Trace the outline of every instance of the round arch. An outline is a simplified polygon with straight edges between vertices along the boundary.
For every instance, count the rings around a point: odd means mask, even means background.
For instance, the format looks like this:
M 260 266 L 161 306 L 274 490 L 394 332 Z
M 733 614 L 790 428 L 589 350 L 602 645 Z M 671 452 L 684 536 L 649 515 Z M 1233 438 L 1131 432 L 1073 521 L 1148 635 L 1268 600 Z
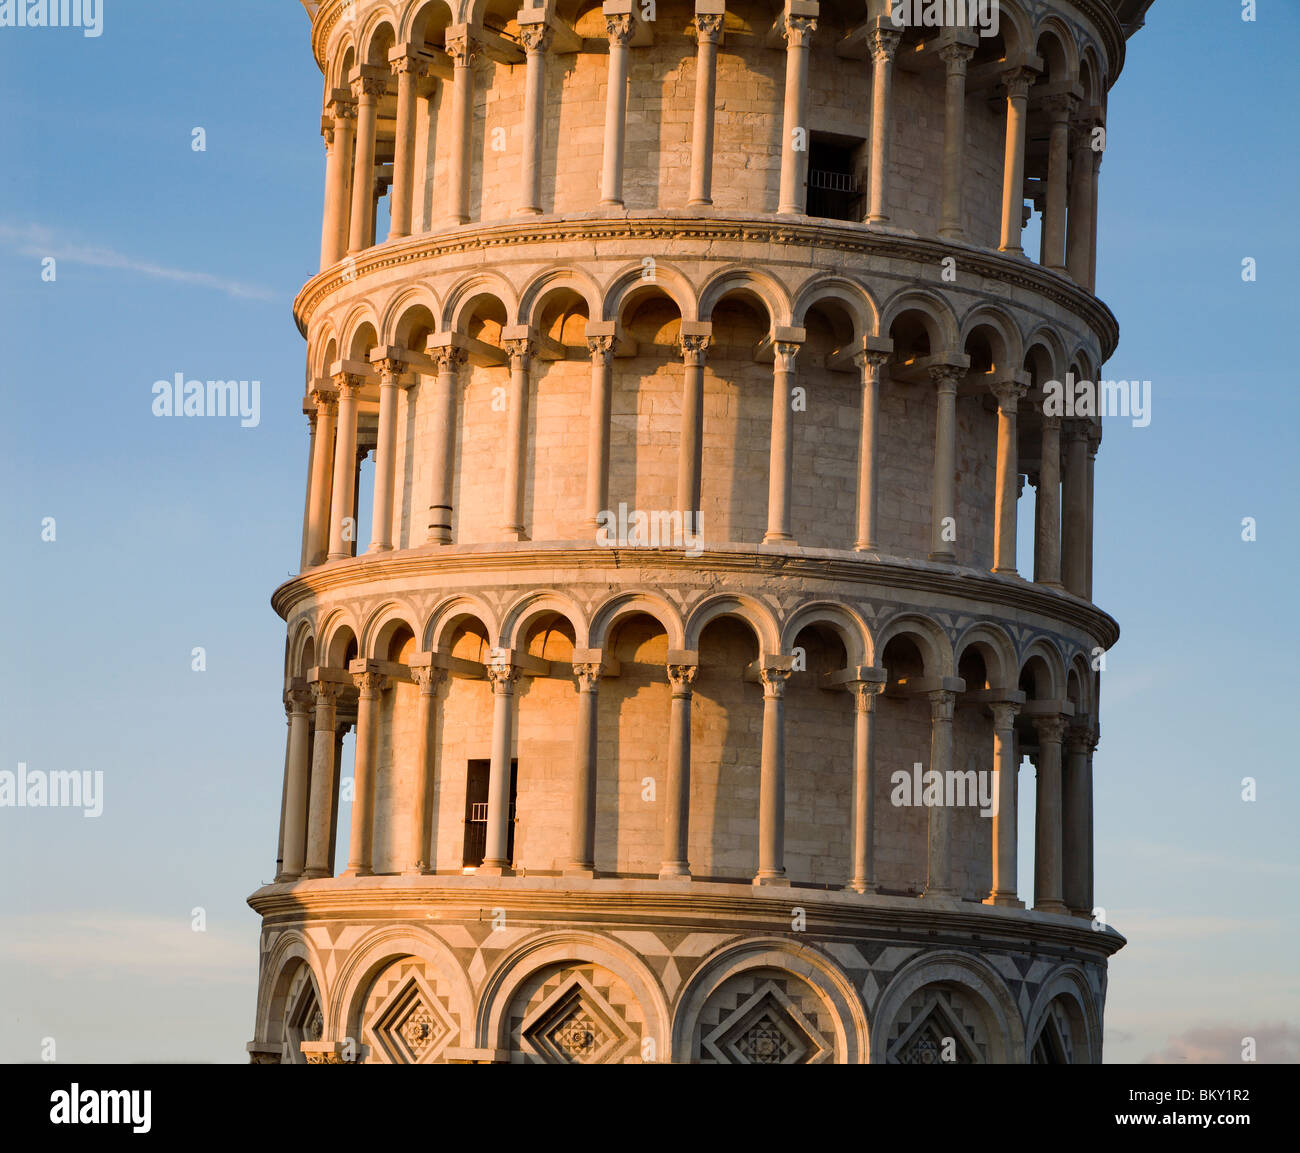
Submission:
M 1015 647 L 1010 637 L 1001 626 L 988 622 L 978 622 L 967 628 L 960 636 L 954 647 L 954 667 L 960 667 L 961 657 L 968 648 L 974 647 L 979 651 L 984 662 L 990 685 L 1015 692 L 1019 668 L 1016 658 Z
M 695 606 L 687 615 L 685 631 L 685 649 L 698 650 L 701 633 L 709 623 L 723 617 L 731 617 L 741 620 L 751 628 L 759 645 L 761 656 L 779 655 L 780 651 L 780 634 L 775 619 L 768 608 L 752 598 L 733 594 L 721 594 L 707 598 Z
M 889 619 L 878 631 L 875 638 L 875 651 L 878 660 L 883 660 L 889 642 L 896 637 L 905 636 L 916 643 L 922 657 L 925 675 L 945 677 L 953 675 L 954 665 L 953 649 L 946 632 L 933 620 L 920 614 L 908 612 L 897 615 Z
M 588 635 L 590 648 L 604 650 L 616 625 L 621 621 L 635 615 L 646 615 L 657 621 L 667 633 L 669 650 L 685 648 L 685 632 L 680 613 L 670 602 L 655 592 L 637 590 L 620 592 L 603 601 L 592 614 Z
M 817 601 L 802 606 L 787 618 L 781 628 L 779 647 L 781 653 L 791 653 L 799 633 L 808 627 L 823 624 L 835 632 L 845 647 L 847 668 L 873 664 L 875 651 L 869 630 L 860 615 L 852 608 L 830 601 Z
M 589 274 L 571 266 L 557 266 L 538 273 L 529 281 L 520 294 L 516 317 L 517 323 L 538 328 L 542 317 L 542 310 L 547 298 L 554 292 L 567 289 L 586 302 L 589 321 L 597 319 L 600 315 L 602 300 L 599 286 Z
M 646 278 L 646 265 L 638 263 L 616 272 L 603 293 L 600 319 L 621 322 L 625 307 L 642 293 L 656 290 L 675 304 L 683 321 L 695 321 L 698 317 L 698 302 L 689 278 L 670 264 L 659 261 L 654 264 L 653 277 Z
M 588 625 L 585 615 L 579 605 L 569 597 L 556 591 L 530 592 L 516 600 L 503 615 L 499 640 L 500 646 L 514 651 L 526 637 L 529 626 L 543 615 L 556 614 L 568 621 L 574 632 L 574 648 L 587 648 Z
M 1065 682 L 1065 667 L 1064 658 L 1059 648 L 1053 640 L 1045 637 L 1039 637 L 1032 642 L 1021 655 L 1017 670 L 1017 684 L 1024 675 L 1031 663 L 1036 658 L 1041 661 L 1048 674 L 1048 684 L 1044 693 L 1044 687 L 1041 683 L 1036 684 L 1033 700 L 1060 700 L 1064 698 Z
M 710 321 L 714 309 L 721 300 L 732 295 L 758 302 L 766 312 L 771 328 L 791 324 L 792 308 L 786 291 L 771 275 L 743 266 L 734 266 L 719 271 L 709 278 L 701 290 L 699 301 L 700 320 Z
M 854 325 L 854 341 L 859 344 L 866 336 L 879 336 L 880 310 L 874 298 L 866 287 L 844 277 L 815 277 L 799 290 L 791 311 L 793 326 L 803 327 L 809 312 L 824 302 L 834 301 L 843 307 Z
M 469 619 L 475 620 L 482 626 L 490 644 L 500 634 L 496 614 L 484 600 L 471 594 L 458 594 L 436 604 L 419 634 L 423 651 L 444 651 L 456 626 L 463 621 Z
M 1032 1061 L 1032 1051 L 1054 1001 L 1062 998 L 1069 1006 L 1067 1013 L 1072 1026 L 1082 1029 L 1081 1046 L 1076 1040 L 1074 1047 L 1073 1064 L 1100 1064 L 1102 1029 L 1101 1015 L 1083 969 L 1076 963 L 1068 962 L 1053 970 L 1042 984 L 1026 1017 L 1025 1063 Z
M 899 292 L 887 301 L 881 314 L 880 331 L 881 336 L 889 336 L 893 325 L 902 316 L 909 313 L 919 314 L 926 328 L 930 343 L 930 352 L 932 356 L 947 351 L 960 351 L 956 318 L 948 301 L 942 296 L 927 289 L 911 288 Z

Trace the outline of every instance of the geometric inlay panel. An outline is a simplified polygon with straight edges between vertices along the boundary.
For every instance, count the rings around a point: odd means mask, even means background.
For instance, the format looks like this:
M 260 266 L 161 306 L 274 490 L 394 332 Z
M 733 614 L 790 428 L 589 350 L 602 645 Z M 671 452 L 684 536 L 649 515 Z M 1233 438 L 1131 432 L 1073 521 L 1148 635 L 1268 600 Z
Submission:
M 706 1064 L 816 1064 L 834 1061 L 833 1022 L 825 1002 L 803 980 L 776 970 L 750 970 L 727 979 L 709 997 L 697 1021 L 693 1060 Z
M 597 965 L 556 967 L 531 976 L 514 995 L 510 1012 L 511 1063 L 562 1064 L 603 1064 L 637 1062 L 641 1059 L 642 1014 L 634 998 L 620 980 Z
M 979 1015 L 960 992 L 945 986 L 924 986 L 913 993 L 904 1004 L 895 1022 L 886 1058 L 888 1064 L 982 1064 L 987 1062 L 987 1045 Z
M 304 1063 L 305 1059 L 300 1048 L 301 1043 L 319 1041 L 323 1034 L 323 1016 L 315 985 L 309 966 L 304 963 L 299 966 L 294 974 L 286 996 L 285 1030 L 286 1054 L 289 1063 Z
M 392 964 L 376 978 L 368 994 L 363 1018 L 365 1039 L 371 1050 L 368 1060 L 378 1063 L 405 1064 L 425 1064 L 435 1062 L 447 1046 L 458 1044 L 460 1025 L 458 1016 L 451 1011 L 448 992 L 442 987 L 437 973 L 422 961 L 408 957 Z

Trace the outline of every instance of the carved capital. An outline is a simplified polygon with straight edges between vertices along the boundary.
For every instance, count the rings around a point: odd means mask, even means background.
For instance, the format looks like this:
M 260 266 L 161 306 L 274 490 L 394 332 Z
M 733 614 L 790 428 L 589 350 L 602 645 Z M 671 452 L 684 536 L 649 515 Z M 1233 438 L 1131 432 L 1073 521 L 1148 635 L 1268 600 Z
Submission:
M 377 698 L 382 691 L 388 686 L 388 678 L 382 674 L 372 671 L 368 671 L 353 674 L 353 681 L 362 699 L 368 700 Z
M 696 14 L 694 21 L 698 41 L 716 44 L 722 29 L 724 17 L 720 14 Z
M 1060 744 L 1064 736 L 1067 725 L 1066 719 L 1060 716 L 1034 718 L 1033 724 L 1040 742 L 1045 744 L 1049 743 Z
M 936 690 L 929 693 L 932 721 L 952 723 L 957 694 L 950 690 Z
M 406 74 L 412 75 L 418 81 L 428 76 L 428 63 L 422 59 L 404 56 L 398 59 L 390 61 L 390 70 L 393 75 L 398 76 Z
M 348 373 L 338 373 L 333 378 L 339 400 L 356 398 L 362 388 L 363 384 L 361 377 Z
M 891 353 L 875 350 L 864 350 L 854 355 L 854 361 L 863 373 L 863 380 L 869 382 L 878 379 L 879 369 L 889 360 Z
M 1073 115 L 1079 104 L 1079 100 L 1076 96 L 1069 94 L 1058 94 L 1043 98 L 1041 105 L 1054 122 L 1060 123 L 1068 121 Z
M 786 685 L 792 674 L 792 670 L 788 668 L 774 667 L 764 667 L 759 670 L 760 681 L 764 689 L 764 695 L 768 698 L 779 698 L 783 697 Z
M 774 343 L 775 365 L 776 369 L 791 373 L 795 371 L 797 356 L 802 346 L 800 343 L 791 341 L 778 341 Z
M 513 367 L 527 367 L 530 360 L 536 353 L 536 343 L 532 339 L 526 338 L 504 340 L 503 346 L 511 360 Z M 523 365 L 517 364 L 521 360 Z
M 313 702 L 313 696 L 311 692 L 305 689 L 292 689 L 286 695 L 285 704 L 287 713 L 291 715 L 309 715 Z
M 939 365 L 930 367 L 928 371 L 932 381 L 940 393 L 949 392 L 956 393 L 959 381 L 966 375 L 967 369 L 949 365 Z
M 1051 436 L 1059 438 L 1059 434 L 1062 426 L 1062 420 L 1061 416 L 1044 415 L 1041 418 L 1042 433 L 1046 436 Z
M 869 713 L 874 712 L 875 701 L 885 688 L 885 682 L 861 680 L 850 682 L 849 687 L 855 698 L 855 710 L 860 713 Z
M 698 666 L 685 664 L 669 664 L 667 668 L 667 673 L 673 694 L 677 696 L 687 695 L 691 692 L 694 681 L 698 672 Z
M 446 671 L 433 665 L 411 667 L 412 679 L 419 688 L 422 694 L 431 696 L 435 694 L 447 677 Z
M 438 373 L 451 372 L 453 373 L 468 362 L 468 354 L 466 350 L 448 346 L 429 349 L 427 356 L 432 360 Z
M 334 119 L 337 128 L 339 120 L 355 120 L 357 115 L 357 108 L 355 100 L 336 97 L 327 101 L 325 117 Z
M 522 25 L 519 31 L 519 39 L 528 54 L 537 54 L 546 52 L 549 48 L 553 38 L 552 28 L 543 23 Z
M 812 35 L 816 31 L 818 23 L 816 17 L 789 15 L 785 15 L 782 26 L 782 34 L 789 48 L 804 48 L 810 44 Z
M 311 684 L 310 689 L 315 703 L 318 708 L 323 707 L 333 708 L 337 702 L 342 686 L 334 682 L 319 681 Z
M 629 14 L 605 16 L 607 36 L 611 47 L 617 45 L 626 47 L 631 38 L 633 30 L 633 20 Z
M 388 385 L 395 384 L 400 376 L 408 370 L 408 365 L 403 361 L 393 358 L 387 358 L 373 363 L 381 378 L 381 384 Z
M 1018 407 L 1018 402 L 1027 393 L 1027 387 L 1015 381 L 1000 381 L 990 384 L 990 390 L 997 400 L 999 409 L 1009 415 L 1016 415 Z
M 974 46 L 961 43 L 954 42 L 946 45 L 939 50 L 939 56 L 946 63 L 948 74 L 959 73 L 964 74 L 968 63 L 975 51 Z
M 355 77 L 351 81 L 351 89 L 354 97 L 359 101 L 366 98 L 373 100 L 383 97 L 387 91 L 387 81 L 385 77 L 364 75 Z
M 1086 721 L 1082 724 L 1070 725 L 1066 732 L 1065 739 L 1067 750 L 1072 753 L 1081 753 L 1091 756 L 1099 745 L 1099 730 Z
M 874 64 L 887 64 L 893 60 L 901 42 L 902 36 L 901 31 L 883 28 L 876 28 L 871 31 L 868 38 L 868 43 Z
M 1012 68 L 1002 75 L 1002 82 L 1009 99 L 1026 99 L 1030 87 L 1034 82 L 1036 75 L 1032 70 L 1025 68 Z
M 1021 705 L 1011 702 L 996 702 L 990 705 L 993 716 L 995 730 L 1004 731 L 1012 729 L 1016 718 L 1020 710 Z
M 612 358 L 616 339 L 612 336 L 587 336 L 587 344 L 593 363 L 602 366 L 607 366 Z
M 486 674 L 495 694 L 510 694 L 522 674 L 522 668 L 507 661 L 501 660 L 495 660 L 486 666 Z
M 318 416 L 331 414 L 337 410 L 337 396 L 333 391 L 320 388 L 314 388 L 309 392 L 309 397 L 315 405 Z
M 444 50 L 457 67 L 469 66 L 482 50 L 481 44 L 471 36 L 466 29 L 450 33 L 446 36 Z
M 573 665 L 573 671 L 579 682 L 579 691 L 584 692 L 595 692 L 603 671 L 603 665 L 599 662 L 584 662 Z
M 681 335 L 680 341 L 684 362 L 687 366 L 698 367 L 704 364 L 710 342 L 710 337 L 706 335 Z

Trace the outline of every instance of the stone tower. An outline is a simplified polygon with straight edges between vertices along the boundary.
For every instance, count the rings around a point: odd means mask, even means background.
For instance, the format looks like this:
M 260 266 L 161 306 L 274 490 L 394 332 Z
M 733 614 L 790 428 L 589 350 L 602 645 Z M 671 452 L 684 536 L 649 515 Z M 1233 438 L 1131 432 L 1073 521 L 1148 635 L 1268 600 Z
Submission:
M 1093 381 L 1119 339 L 1115 319 L 1092 291 L 1106 97 L 1150 0 L 1005 0 L 999 4 L 825 0 L 542 0 L 322 0 L 306 3 L 324 87 L 325 186 L 321 268 L 294 302 L 306 346 L 309 458 L 300 571 L 272 600 L 288 627 L 284 690 L 288 732 L 276 879 L 249 899 L 263 919 L 255 1062 L 1097 1062 L 1108 958 L 1124 939 L 1092 918 L 1092 760 L 1098 737 L 1099 662 L 1119 628 L 1092 600 L 1093 475 L 1102 422 L 1052 406 L 1061 380 Z M 1017 892 L 1017 811 L 1033 807 L 1033 893 Z

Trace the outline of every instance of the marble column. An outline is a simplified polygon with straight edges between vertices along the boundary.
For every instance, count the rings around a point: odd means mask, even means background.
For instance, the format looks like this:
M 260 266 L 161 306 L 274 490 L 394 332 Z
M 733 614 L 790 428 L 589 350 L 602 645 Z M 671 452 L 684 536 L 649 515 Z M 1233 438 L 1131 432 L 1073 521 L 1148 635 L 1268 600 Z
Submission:
M 302 690 L 290 691 L 290 723 L 287 773 L 284 806 L 285 812 L 282 875 L 284 880 L 297 880 L 306 866 L 308 802 L 311 750 L 311 694 Z
M 350 202 L 349 179 L 355 138 L 356 106 L 347 91 L 336 91 L 328 101 L 323 130 L 327 150 L 325 203 L 322 224 L 321 269 L 327 268 L 344 258 L 348 247 Z
M 579 688 L 577 729 L 575 736 L 575 766 L 572 802 L 570 857 L 564 872 L 566 876 L 595 877 L 595 830 L 597 783 L 598 717 L 598 688 L 603 666 L 598 662 L 580 662 L 573 665 Z
M 1065 421 L 1065 469 L 1062 488 L 1062 545 L 1061 578 L 1066 589 L 1078 597 L 1087 596 L 1087 576 L 1086 569 L 1087 547 L 1088 421 L 1079 418 Z
M 1103 156 L 1102 151 L 1093 151 L 1089 201 L 1090 213 L 1088 252 L 1088 272 L 1086 286 L 1089 292 L 1095 293 L 1096 289 L 1098 214 L 1099 202 L 1099 174 Z
M 605 21 L 609 47 L 609 59 L 601 185 L 601 206 L 623 206 L 623 177 L 626 124 L 628 63 L 628 51 L 633 29 L 633 16 L 625 14 L 605 16 Z
M 792 542 L 790 506 L 791 499 L 793 454 L 792 395 L 796 358 L 801 344 L 791 341 L 777 341 L 774 346 L 774 367 L 769 459 L 768 521 L 763 543 Z
M 335 756 L 335 734 L 338 697 L 342 686 L 333 682 L 318 681 L 310 685 L 315 705 L 314 729 L 307 836 L 306 867 L 302 874 L 304 879 L 323 878 L 333 876 L 333 839 L 331 832 L 337 785 L 337 768 Z
M 545 137 L 546 85 L 546 54 L 552 39 L 552 31 L 543 21 L 519 24 L 519 38 L 525 50 L 524 116 L 521 167 L 521 203 L 516 212 L 521 215 L 537 215 L 542 213 L 541 197 L 542 151 Z
M 877 26 L 868 36 L 873 61 L 869 182 L 869 209 L 867 219 L 868 223 L 883 224 L 890 220 L 890 208 L 888 191 L 891 137 L 893 133 L 892 97 L 894 57 L 901 42 L 901 32 Z
M 344 559 L 352 555 L 351 543 L 356 539 L 355 496 L 358 409 L 358 399 L 361 388 L 361 377 L 343 373 L 335 377 L 338 400 L 338 423 L 336 437 L 329 533 L 328 561 Z
M 493 661 L 485 669 L 493 691 L 493 719 L 485 858 L 478 870 L 480 874 L 492 876 L 509 875 L 514 871 L 509 856 L 510 796 L 515 712 L 515 687 L 523 670 L 507 661 Z
M 1019 482 L 1017 415 L 1019 401 L 1027 391 L 1025 386 L 1013 380 L 997 382 L 990 386 L 998 402 L 997 458 L 995 486 L 995 543 L 993 572 L 1011 576 L 1017 575 L 1017 526 Z
M 1102 436 L 1100 420 L 1089 427 L 1086 479 L 1085 579 L 1085 599 L 1091 602 L 1093 598 L 1093 553 L 1095 522 L 1095 462 Z
M 1092 755 L 1097 743 L 1095 733 L 1086 724 L 1069 727 L 1066 736 L 1066 763 L 1063 793 L 1063 900 L 1070 911 L 1077 915 L 1091 918 L 1093 905 L 1092 861 Z
M 857 537 L 854 547 L 856 551 L 873 551 L 878 547 L 877 534 L 879 488 L 878 483 L 878 434 L 880 370 L 890 356 L 889 352 L 868 350 L 858 354 L 855 359 L 862 373 L 862 382 L 857 489 Z
M 1035 718 L 1034 725 L 1039 739 L 1039 752 L 1036 759 L 1037 777 L 1037 795 L 1035 833 L 1035 910 L 1062 914 L 1069 912 L 1063 900 L 1062 797 L 1062 744 L 1066 723 L 1062 716 Z
M 791 675 L 790 668 L 765 667 L 760 670 L 764 701 L 760 775 L 759 829 L 759 866 L 754 885 L 788 884 L 784 864 L 785 778 L 784 690 Z
M 530 367 L 536 349 L 532 339 L 505 339 L 504 344 L 510 359 L 511 378 L 508 399 L 507 434 L 505 440 L 505 482 L 502 532 L 505 540 L 526 540 L 524 517 L 527 459 L 527 432 Z
M 1060 579 L 1060 449 L 1061 417 L 1045 415 L 1042 419 L 1041 456 L 1036 501 L 1035 582 L 1058 588 L 1062 587 Z
M 448 208 L 447 225 L 452 226 L 467 223 L 470 219 L 469 207 L 472 155 L 474 95 L 473 62 L 481 47 L 464 25 L 454 31 L 449 31 L 445 39 L 445 51 L 453 63 L 451 138 L 450 146 L 451 170 L 448 180 Z
M 956 406 L 958 382 L 965 374 L 965 369 L 943 365 L 930 368 L 930 375 L 936 389 L 936 426 L 933 464 L 931 560 L 954 563 L 957 558 L 953 540 L 944 540 L 946 521 L 956 524 Z
M 660 879 L 690 879 L 688 855 L 690 782 L 691 770 L 691 717 L 692 687 L 699 667 L 691 664 L 668 664 L 667 672 L 671 688 L 668 752 L 668 785 L 665 798 L 664 849 Z
M 353 678 L 359 693 L 355 756 L 353 773 L 354 790 L 347 876 L 366 876 L 372 873 L 372 852 L 374 828 L 374 801 L 378 754 L 380 695 L 388 683 L 387 678 L 373 671 L 355 672 Z
M 1070 174 L 1066 266 L 1070 278 L 1081 287 L 1087 288 L 1091 272 L 1091 250 L 1092 246 L 1091 223 L 1092 218 L 1095 170 L 1093 164 L 1092 136 L 1093 124 L 1091 120 L 1085 119 L 1074 123 L 1072 139 L 1073 160 Z
M 716 72 L 717 50 L 724 17 L 720 14 L 702 14 L 697 12 L 694 20 L 697 40 L 689 206 L 712 205 L 711 195 L 716 93 Z
M 406 875 L 418 875 L 435 872 L 435 863 L 430 857 L 431 813 L 438 743 L 436 722 L 437 694 L 447 675 L 444 670 L 430 664 L 411 667 L 412 677 L 419 690 L 415 763 L 416 767 L 416 790 L 410 814 L 412 843 L 409 863 L 404 871 Z
M 453 497 L 455 474 L 455 448 L 460 368 L 468 361 L 466 350 L 449 345 L 428 348 L 428 353 L 436 368 L 432 399 L 432 416 L 435 433 L 431 440 L 429 471 L 431 479 L 427 542 L 431 544 L 450 544 L 452 540 Z
M 818 21 L 813 17 L 787 14 L 782 19 L 781 30 L 787 47 L 783 111 L 781 160 L 778 213 L 801 214 L 806 210 L 804 202 L 808 151 L 810 141 L 807 120 L 809 49 Z
M 304 552 L 304 567 L 319 565 L 325 560 L 328 544 L 335 432 L 337 420 L 337 397 L 333 392 L 314 387 L 310 395 L 318 408 L 314 438 L 306 546 Z
M 855 704 L 853 779 L 853 850 L 852 873 L 848 887 L 859 894 L 879 891 L 875 874 L 874 844 L 875 838 L 874 786 L 875 782 L 875 708 L 877 697 L 885 687 L 884 682 L 860 680 L 849 684 Z
M 1018 68 L 1008 71 L 1002 79 L 1006 90 L 1006 122 L 1000 251 L 1022 256 L 1021 232 L 1023 227 L 1024 178 L 1028 92 L 1035 74 L 1027 69 Z
M 997 811 L 993 818 L 992 887 L 987 903 L 1001 906 L 1024 907 L 1018 898 L 1017 829 L 1017 767 L 1014 724 L 1020 705 L 1013 702 L 996 702 L 991 705 L 994 725 L 994 768 L 997 784 Z
M 312 529 L 312 517 L 314 501 L 314 495 L 312 487 L 315 467 L 318 414 L 314 403 L 304 406 L 309 421 L 309 447 L 307 473 L 304 494 L 300 556 L 300 572 L 305 570 L 311 565 L 313 552 Z
M 375 225 L 375 169 L 377 106 L 387 87 L 387 77 L 370 75 L 368 67 L 355 71 L 352 80 L 352 90 L 357 102 L 357 134 L 355 150 L 350 225 L 349 254 L 356 254 L 373 245 Z
M 684 363 L 684 386 L 676 500 L 683 517 L 700 511 L 703 437 L 703 374 L 709 339 L 708 335 L 682 335 L 681 341 Z
M 415 168 L 416 128 L 419 82 L 427 73 L 427 66 L 412 47 L 400 47 L 390 53 L 390 69 L 397 79 L 397 110 L 395 152 L 391 197 L 389 241 L 411 236 Z
M 612 406 L 612 367 L 615 338 L 611 335 L 588 336 L 587 343 L 591 358 L 592 375 L 587 454 L 586 493 L 586 524 L 593 529 L 598 526 L 601 512 L 607 510 L 610 449 L 610 430 Z
M 938 235 L 946 240 L 965 241 L 962 208 L 964 157 L 966 142 L 966 83 L 967 65 L 974 53 L 974 46 L 953 41 L 941 48 L 939 54 L 945 65 L 945 103 L 941 221 Z
M 1041 264 L 1054 271 L 1066 273 L 1066 241 L 1070 119 L 1078 103 L 1075 97 L 1067 95 L 1057 95 L 1044 100 L 1044 107 L 1050 118 L 1048 173 L 1042 236 Z
M 403 361 L 392 358 L 379 361 L 375 366 L 380 374 L 380 400 L 372 509 L 371 540 L 368 551 L 372 553 L 391 551 L 393 547 L 393 514 L 395 491 L 395 466 L 397 427 L 397 398 L 400 377 L 407 367 Z
M 952 863 L 952 812 L 947 803 L 946 791 L 939 804 L 928 806 L 928 821 L 927 881 L 923 896 L 928 897 L 954 898 L 955 894 Z M 936 690 L 929 693 L 931 708 L 931 744 L 930 771 L 937 773 L 941 783 L 946 783 L 953 761 L 953 720 L 957 693 L 949 690 Z

